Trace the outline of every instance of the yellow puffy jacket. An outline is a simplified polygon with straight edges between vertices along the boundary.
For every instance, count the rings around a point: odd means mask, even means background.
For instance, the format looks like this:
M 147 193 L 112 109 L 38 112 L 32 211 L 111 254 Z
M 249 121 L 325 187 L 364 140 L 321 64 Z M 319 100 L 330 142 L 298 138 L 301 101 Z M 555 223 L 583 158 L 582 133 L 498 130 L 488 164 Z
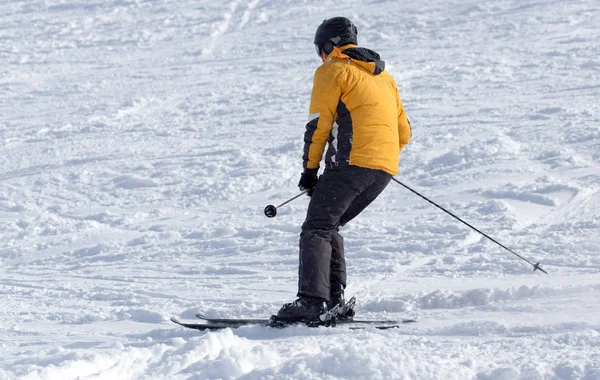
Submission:
M 314 169 L 319 167 L 326 144 L 329 144 L 325 159 L 325 165 L 349 165 L 382 170 L 393 175 L 398 174 L 399 154 L 411 137 L 411 129 L 409 121 L 404 111 L 395 81 L 384 69 L 384 63 L 374 51 L 352 45 L 347 45 L 341 48 L 336 47 L 315 73 L 309 113 L 309 120 L 304 138 L 304 169 Z

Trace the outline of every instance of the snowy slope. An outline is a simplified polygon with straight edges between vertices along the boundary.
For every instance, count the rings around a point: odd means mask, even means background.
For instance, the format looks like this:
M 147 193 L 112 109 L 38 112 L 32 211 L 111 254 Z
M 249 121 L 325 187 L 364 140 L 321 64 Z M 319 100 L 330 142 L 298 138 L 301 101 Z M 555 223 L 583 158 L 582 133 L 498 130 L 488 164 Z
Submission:
M 600 10 L 595 0 L 414 1 L 350 0 L 342 2 L 310 0 L 199 1 L 195 0 L 16 0 L 0 4 L 0 379 L 600 379 Z M 362 318 L 419 317 L 418 324 L 385 331 L 293 327 L 280 332 L 253 326 L 208 333 L 180 329 L 167 320 L 172 316 L 192 320 L 198 311 L 210 316 L 266 317 L 294 298 L 297 278 L 297 239 L 309 199 L 304 197 L 280 208 L 276 219 L 264 218 L 263 207 L 294 197 L 301 167 L 302 142 L 313 73 L 319 64 L 311 40 L 322 19 L 342 14 L 358 25 L 360 44 L 379 51 L 397 82 L 413 127 L 413 140 L 403 153 L 399 179 L 529 259 L 540 263 L 550 274 L 532 273 L 530 266 L 394 183 L 362 215 L 345 228 L 349 277 L 347 293 L 358 297 L 357 313 Z

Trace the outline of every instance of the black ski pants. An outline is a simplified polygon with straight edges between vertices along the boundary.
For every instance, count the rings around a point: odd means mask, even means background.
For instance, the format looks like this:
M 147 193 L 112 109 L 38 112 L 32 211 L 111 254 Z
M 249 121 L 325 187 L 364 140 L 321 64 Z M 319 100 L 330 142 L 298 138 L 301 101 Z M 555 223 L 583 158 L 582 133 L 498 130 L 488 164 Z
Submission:
M 392 176 L 386 172 L 354 166 L 338 166 L 328 169 L 321 175 L 312 195 L 308 208 L 306 220 L 303 224 L 300 239 L 299 291 L 297 296 L 313 296 L 329 301 L 331 284 L 338 282 L 345 287 L 346 283 L 346 268 L 343 238 L 339 233 L 339 227 L 344 225 L 354 218 L 376 199 L 389 183 Z

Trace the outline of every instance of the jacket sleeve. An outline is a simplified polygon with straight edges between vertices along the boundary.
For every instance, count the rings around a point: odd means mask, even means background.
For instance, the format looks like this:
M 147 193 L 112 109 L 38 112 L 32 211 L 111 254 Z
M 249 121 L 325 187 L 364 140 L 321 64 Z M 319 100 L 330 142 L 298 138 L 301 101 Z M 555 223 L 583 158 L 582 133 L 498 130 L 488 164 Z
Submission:
M 331 66 L 326 63 L 317 69 L 315 73 L 309 111 L 309 120 L 304 137 L 304 143 L 303 166 L 306 169 L 313 169 L 318 168 L 328 139 L 334 122 L 336 118 L 336 111 L 341 95 L 341 88 L 334 74 Z
M 403 148 L 407 145 L 412 136 L 412 134 L 410 122 L 404 110 L 402 101 L 398 92 L 396 90 L 397 98 L 398 120 L 399 151 L 401 152 Z

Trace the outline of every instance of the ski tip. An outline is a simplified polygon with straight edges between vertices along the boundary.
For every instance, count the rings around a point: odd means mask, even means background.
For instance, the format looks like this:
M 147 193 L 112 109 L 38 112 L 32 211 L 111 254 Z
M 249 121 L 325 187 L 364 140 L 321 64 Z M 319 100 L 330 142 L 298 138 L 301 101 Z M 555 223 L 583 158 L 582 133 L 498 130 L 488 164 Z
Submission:
M 200 319 L 206 319 L 208 318 L 204 315 L 200 313 L 197 313 L 195 316 Z
M 173 317 L 171 317 L 170 320 L 175 323 L 180 324 L 180 322 L 177 318 Z

